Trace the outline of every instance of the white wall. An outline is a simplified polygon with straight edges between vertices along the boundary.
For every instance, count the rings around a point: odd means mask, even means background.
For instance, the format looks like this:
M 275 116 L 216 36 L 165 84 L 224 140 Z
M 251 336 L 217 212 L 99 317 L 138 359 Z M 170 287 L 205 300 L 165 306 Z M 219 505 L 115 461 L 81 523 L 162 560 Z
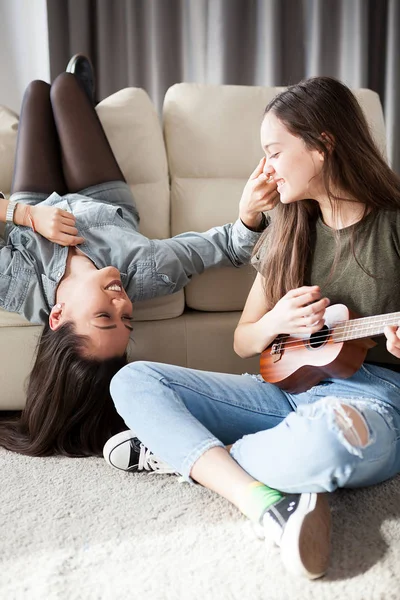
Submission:
M 50 73 L 48 41 L 46 0 L 0 0 L 0 104 L 5 105 L 19 113 L 24 90 L 30 81 L 34 79 L 41 79 L 50 83 Z

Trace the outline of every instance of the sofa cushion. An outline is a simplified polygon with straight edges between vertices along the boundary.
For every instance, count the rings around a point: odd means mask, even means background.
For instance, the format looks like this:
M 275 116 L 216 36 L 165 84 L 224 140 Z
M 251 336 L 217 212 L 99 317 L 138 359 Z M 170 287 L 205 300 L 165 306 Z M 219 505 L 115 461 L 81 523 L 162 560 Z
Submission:
M 96 109 L 116 158 L 123 173 L 133 192 L 138 208 L 141 219 L 140 226 L 141 232 L 151 238 L 165 238 L 170 236 L 170 214 L 168 168 L 163 136 L 159 118 L 149 97 L 144 90 L 137 88 L 125 88 L 108 97 L 97 105 Z
M 168 167 L 162 131 L 160 121 L 155 109 L 146 92 L 139 88 L 125 88 L 108 97 L 97 105 L 96 109 L 116 158 L 123 173 L 132 190 L 140 215 L 140 232 L 151 238 L 170 238 L 170 197 Z M 184 305 L 184 292 L 180 291 L 174 295 L 149 301 L 137 303 L 134 308 L 135 320 L 157 320 L 176 317 L 183 313 Z
M 155 109 L 147 93 L 139 88 L 126 88 L 115 93 L 98 104 L 96 109 L 116 158 L 126 180 L 130 186 L 140 214 L 140 231 L 151 238 L 168 238 L 170 234 L 170 197 L 167 160 L 160 121 Z M 135 321 L 167 319 L 173 318 L 182 314 L 184 307 L 184 295 L 182 290 L 174 295 L 138 303 L 134 307 Z
M 9 195 L 11 186 L 15 153 L 18 125 L 18 115 L 6 107 L 4 106 L 0 106 L 0 189 L 5 195 Z M 0 236 L 4 237 L 5 224 L 0 222 Z
M 0 105 L 0 190 L 7 194 L 10 192 L 13 170 L 15 154 L 18 125 L 18 115 L 6 107 Z

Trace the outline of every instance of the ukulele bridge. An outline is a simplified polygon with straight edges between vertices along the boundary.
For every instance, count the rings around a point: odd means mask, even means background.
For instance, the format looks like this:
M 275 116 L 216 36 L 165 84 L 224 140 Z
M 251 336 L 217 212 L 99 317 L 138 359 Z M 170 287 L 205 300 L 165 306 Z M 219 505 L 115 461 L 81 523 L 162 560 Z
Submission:
M 272 344 L 270 353 L 272 358 L 272 362 L 275 363 L 279 361 L 281 359 L 282 355 L 282 340 L 279 340 Z

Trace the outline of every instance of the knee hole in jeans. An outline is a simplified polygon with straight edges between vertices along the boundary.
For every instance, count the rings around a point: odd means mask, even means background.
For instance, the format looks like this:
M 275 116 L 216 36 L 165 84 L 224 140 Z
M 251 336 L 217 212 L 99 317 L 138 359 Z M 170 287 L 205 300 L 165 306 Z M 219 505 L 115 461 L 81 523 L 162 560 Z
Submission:
M 361 413 L 356 409 L 346 404 L 340 404 L 333 409 L 336 415 L 336 422 L 342 431 L 345 438 L 351 445 L 361 448 L 367 446 L 369 441 L 369 432 L 368 427 Z

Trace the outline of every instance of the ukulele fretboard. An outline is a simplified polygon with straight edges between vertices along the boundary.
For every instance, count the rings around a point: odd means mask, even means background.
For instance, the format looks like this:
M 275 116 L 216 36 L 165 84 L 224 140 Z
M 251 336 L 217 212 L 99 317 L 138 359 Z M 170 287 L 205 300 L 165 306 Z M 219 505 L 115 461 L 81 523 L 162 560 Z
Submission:
M 335 327 L 331 330 L 332 336 L 332 340 L 335 342 L 340 342 L 368 337 L 372 337 L 383 333 L 386 326 L 395 325 L 400 325 L 400 312 L 395 312 L 376 316 L 353 319 L 348 321 L 343 321 L 335 325 Z

